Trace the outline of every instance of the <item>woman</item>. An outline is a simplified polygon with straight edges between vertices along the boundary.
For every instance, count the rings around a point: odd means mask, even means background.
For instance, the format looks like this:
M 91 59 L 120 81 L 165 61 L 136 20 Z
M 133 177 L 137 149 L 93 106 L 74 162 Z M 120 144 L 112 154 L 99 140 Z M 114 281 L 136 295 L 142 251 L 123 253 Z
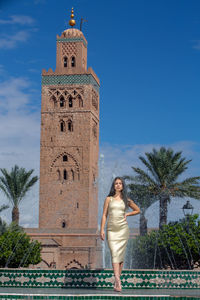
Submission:
M 110 249 L 112 259 L 112 263 L 114 272 L 115 280 L 114 290 L 120 292 L 121 292 L 121 285 L 120 276 L 122 271 L 125 251 L 129 236 L 129 231 L 128 224 L 126 218 L 129 216 L 135 215 L 140 213 L 139 207 L 131 200 L 127 198 L 125 183 L 121 177 L 116 177 L 113 181 L 109 194 L 105 200 L 104 205 L 102 218 L 101 223 L 101 233 L 100 231 L 101 238 L 104 242 L 105 236 L 104 229 L 107 217 L 108 215 L 107 230 L 107 235 L 108 245 Z M 129 206 L 132 210 L 131 212 L 126 212 L 126 210 Z

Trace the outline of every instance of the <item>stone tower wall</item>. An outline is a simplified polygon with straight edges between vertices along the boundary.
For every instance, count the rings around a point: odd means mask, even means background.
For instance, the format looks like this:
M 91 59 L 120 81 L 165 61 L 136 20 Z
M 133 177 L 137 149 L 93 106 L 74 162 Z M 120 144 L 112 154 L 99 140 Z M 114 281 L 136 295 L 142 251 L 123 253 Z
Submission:
M 39 228 L 26 230 L 32 239 L 38 239 L 42 245 L 42 263 L 36 267 L 45 268 L 69 269 L 74 268 L 97 268 L 102 267 L 102 252 L 98 229 L 98 187 L 97 183 L 98 173 L 99 129 L 99 80 L 91 68 L 87 69 L 87 42 L 82 33 L 76 29 L 69 29 L 63 32 L 61 36 L 57 36 L 57 46 L 56 69 L 43 70 L 42 75 L 41 131 L 40 166 L 40 193 L 39 216 Z

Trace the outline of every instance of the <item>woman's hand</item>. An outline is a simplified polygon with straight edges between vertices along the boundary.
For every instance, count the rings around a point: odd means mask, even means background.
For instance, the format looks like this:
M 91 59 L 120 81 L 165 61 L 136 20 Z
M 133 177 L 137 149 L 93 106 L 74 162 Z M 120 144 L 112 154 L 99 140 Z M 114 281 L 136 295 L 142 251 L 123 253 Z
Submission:
M 101 239 L 104 241 L 105 239 L 105 232 L 103 231 L 101 231 L 100 234 Z
M 124 219 L 127 223 L 127 214 L 125 212 Z

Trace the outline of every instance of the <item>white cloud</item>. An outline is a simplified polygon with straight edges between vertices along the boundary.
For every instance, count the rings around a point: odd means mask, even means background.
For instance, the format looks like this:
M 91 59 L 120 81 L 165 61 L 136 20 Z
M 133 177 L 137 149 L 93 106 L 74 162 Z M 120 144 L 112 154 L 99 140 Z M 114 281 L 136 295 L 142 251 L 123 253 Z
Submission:
M 0 25 L 3 25 L 8 26 L 9 29 L 2 31 L 7 33 L 2 33 L 0 36 L 0 48 L 3 49 L 12 49 L 18 46 L 18 44 L 22 42 L 26 42 L 29 37 L 31 32 L 34 32 L 38 30 L 38 29 L 32 26 L 35 24 L 35 20 L 32 17 L 23 15 L 14 15 L 9 18 L 10 19 L 4 20 L 5 19 L 0 19 Z M 19 30 L 19 26 L 22 26 L 26 28 L 24 29 Z M 28 29 L 27 26 L 31 26 Z M 11 26 L 11 25 L 15 25 L 16 26 Z M 8 32 L 10 33 L 8 35 L 7 31 Z M 17 25 L 18 27 L 16 30 Z
M 0 24 L 12 24 L 27 25 L 31 25 L 35 23 L 35 21 L 32 17 L 23 15 L 14 15 L 9 17 L 11 18 L 6 20 L 0 19 Z
M 16 164 L 27 169 L 35 169 L 34 175 L 39 175 L 39 143 L 40 121 L 40 109 L 32 111 L 32 97 L 29 91 L 31 87 L 31 83 L 25 78 L 12 78 L 0 83 L 0 168 L 6 168 L 9 170 Z M 29 226 L 37 226 L 38 220 L 38 209 L 39 187 L 39 183 L 37 183 L 30 192 L 21 204 L 20 207 L 20 224 L 24 226 L 26 224 L 27 226 L 29 220 Z M 11 221 L 11 205 L 9 209 L 4 211 L 1 216 L 7 221 Z M 0 205 L 8 202 L 8 201 L 1 191 L 0 196 Z
M 10 169 L 16 164 L 27 169 L 35 169 L 35 175 L 39 176 L 40 144 L 40 113 L 39 108 L 32 111 L 33 95 L 31 95 L 32 85 L 26 78 L 10 78 L 0 83 L 0 168 L 5 168 Z M 99 171 L 99 221 L 102 213 L 103 202 L 109 190 L 113 177 L 128 174 L 133 174 L 131 166 L 143 167 L 138 157 L 152 150 L 152 148 L 160 148 L 160 144 L 121 145 L 112 145 L 108 143 L 101 145 L 100 150 L 101 157 Z M 38 223 L 39 189 L 39 183 L 36 184 L 20 206 L 20 225 L 28 227 L 37 227 Z M 190 141 L 181 141 L 173 144 L 164 146 L 173 148 L 176 151 L 183 150 L 183 156 L 189 159 L 193 159 L 189 169 L 186 173 L 187 176 L 195 176 L 200 174 L 200 156 L 199 145 Z M 169 207 L 168 220 L 174 220 L 183 217 L 181 208 L 186 200 L 173 199 Z M 158 226 L 159 209 L 158 204 L 155 204 L 147 210 L 148 226 L 151 227 Z M 11 221 L 11 207 L 0 214 L 7 222 Z M 138 227 L 139 223 L 139 215 L 128 220 L 131 227 Z M 200 208 L 200 201 L 194 200 L 190 200 L 195 208 L 194 212 L 198 212 Z M 9 201 L 0 192 L 0 205 L 7 203 Z M 38 98 L 40 93 L 38 90 Z
M 40 70 L 32 68 L 31 68 L 27 70 L 31 73 L 35 73 L 40 74 L 42 72 Z
M 194 40 L 192 41 L 194 44 L 192 48 L 198 50 L 200 50 L 200 40 Z
M 26 42 L 30 35 L 30 31 L 26 30 L 21 30 L 14 34 L 9 35 L 5 35 L 5 34 L 0 36 L 0 48 L 5 49 L 12 49 L 16 47 L 20 42 Z
M 24 89 L 29 88 L 30 84 L 26 79 L 22 78 L 9 78 L 8 80 L 1 82 L 0 83 L 0 110 L 11 111 L 13 112 L 19 109 L 24 109 L 26 105 L 30 100 L 30 96 L 29 94 L 24 92 Z
M 163 146 L 172 148 L 175 151 L 182 151 L 182 156 L 192 160 L 188 169 L 182 177 L 196 176 L 200 176 L 200 155 L 199 151 L 200 145 L 191 141 L 181 141 L 170 145 L 150 144 L 128 145 L 115 145 L 105 144 L 100 147 L 100 153 L 101 155 L 99 173 L 99 221 L 101 216 L 103 207 L 103 202 L 109 191 L 113 178 L 117 176 L 130 175 L 135 175 L 131 167 L 132 166 L 140 167 L 144 169 L 144 166 L 138 157 L 141 156 L 145 156 L 145 152 L 151 152 L 153 148 L 157 149 Z M 180 199 L 174 198 L 169 206 L 168 217 L 168 221 L 176 220 L 183 217 L 182 209 L 181 208 L 186 201 L 186 199 Z M 148 209 L 146 214 L 148 221 L 148 226 L 153 227 L 158 226 L 159 220 L 159 207 L 157 202 Z M 130 227 L 139 227 L 139 216 L 128 219 Z M 195 209 L 194 213 L 198 213 L 200 210 L 200 201 L 191 199 L 190 200 Z
M 0 76 L 4 75 L 5 73 L 4 66 L 2 65 L 0 65 Z

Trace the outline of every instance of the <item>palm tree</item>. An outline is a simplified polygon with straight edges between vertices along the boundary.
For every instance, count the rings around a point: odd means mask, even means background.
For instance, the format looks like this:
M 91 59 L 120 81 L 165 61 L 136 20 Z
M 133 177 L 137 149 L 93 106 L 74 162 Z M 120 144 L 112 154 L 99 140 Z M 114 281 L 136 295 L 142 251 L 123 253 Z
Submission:
M 1 219 L 1 216 L 0 218 L 0 235 L 4 233 L 6 230 L 7 226 L 6 222 Z M 10 207 L 7 205 L 2 205 L 0 208 L 0 213 L 4 210 Z
M 136 202 L 136 203 L 140 208 L 140 235 L 142 236 L 146 234 L 147 234 L 147 220 L 145 217 L 146 210 L 154 203 L 159 200 L 158 199 L 154 194 L 150 192 L 147 186 L 138 183 L 136 178 L 132 176 L 124 176 L 124 179 L 129 181 L 130 183 L 127 184 L 128 192 L 128 196 Z
M 10 173 L 4 168 L 0 169 L 3 175 L 4 176 L 0 176 L 0 188 L 4 193 L 7 197 L 11 203 L 13 207 L 12 214 L 12 221 L 17 223 L 18 225 L 19 221 L 19 209 L 18 207 L 20 203 L 32 186 L 37 182 L 38 178 L 39 177 L 35 176 L 31 178 L 31 176 L 34 170 L 32 169 L 29 171 L 27 171 L 23 168 L 19 168 L 16 164 L 12 169 Z
M 140 183 L 148 188 L 150 192 L 157 196 L 159 200 L 160 204 L 160 212 L 159 229 L 165 224 L 167 224 L 167 207 L 172 197 L 190 197 L 196 199 L 200 199 L 200 186 L 199 184 L 200 176 L 196 177 L 190 177 L 178 182 L 178 178 L 188 169 L 188 165 L 192 160 L 186 160 L 186 158 L 182 157 L 182 152 L 174 152 L 171 148 L 167 149 L 162 147 L 158 150 L 154 149 L 149 153 L 145 153 L 146 158 L 140 156 L 139 158 L 144 165 L 147 169 L 147 172 L 139 168 L 132 167 L 137 174 L 136 178 Z

